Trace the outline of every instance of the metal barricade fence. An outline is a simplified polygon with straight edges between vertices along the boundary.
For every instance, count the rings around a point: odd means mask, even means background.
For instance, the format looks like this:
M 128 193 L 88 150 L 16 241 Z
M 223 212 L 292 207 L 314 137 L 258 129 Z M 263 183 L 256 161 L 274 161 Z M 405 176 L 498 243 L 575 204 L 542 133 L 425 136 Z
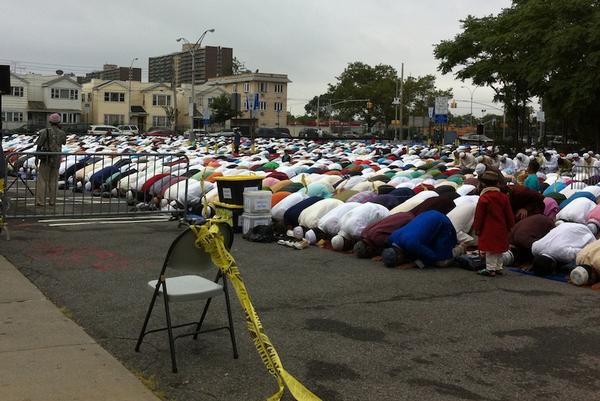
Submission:
M 185 214 L 188 204 L 188 183 L 191 171 L 188 157 L 184 154 L 166 153 L 159 154 L 145 153 L 128 154 L 112 153 L 96 153 L 78 154 L 47 152 L 15 152 L 6 155 L 5 188 L 2 200 L 3 218 L 38 218 L 57 217 L 122 216 L 181 213 Z M 58 177 L 54 176 L 45 165 L 52 163 L 52 157 L 59 166 Z M 47 163 L 40 160 L 50 158 Z
M 574 166 L 572 170 L 573 180 L 570 185 L 572 189 L 582 189 L 587 186 L 594 186 L 600 184 L 600 167 L 590 166 Z

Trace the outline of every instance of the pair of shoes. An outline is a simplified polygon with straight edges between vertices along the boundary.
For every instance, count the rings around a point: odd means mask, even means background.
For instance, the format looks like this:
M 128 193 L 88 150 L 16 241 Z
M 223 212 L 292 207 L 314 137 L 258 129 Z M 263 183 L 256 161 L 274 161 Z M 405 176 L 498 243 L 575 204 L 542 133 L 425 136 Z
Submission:
M 504 269 L 502 268 L 500 269 L 495 270 L 496 275 L 500 275 L 500 276 L 504 275 Z
M 46 205 L 41 203 L 36 203 L 36 206 L 40 207 L 44 207 Z
M 420 260 L 416 259 L 418 260 L 414 260 L 416 261 L 414 262 L 416 266 L 420 269 L 424 269 L 425 268 L 425 264 Z
M 305 239 L 302 240 L 297 242 L 296 241 L 293 245 L 294 248 L 300 250 L 305 249 L 309 246 L 309 242 Z
M 494 277 L 496 276 L 496 272 L 493 270 L 484 269 L 480 270 L 476 273 L 483 276 Z

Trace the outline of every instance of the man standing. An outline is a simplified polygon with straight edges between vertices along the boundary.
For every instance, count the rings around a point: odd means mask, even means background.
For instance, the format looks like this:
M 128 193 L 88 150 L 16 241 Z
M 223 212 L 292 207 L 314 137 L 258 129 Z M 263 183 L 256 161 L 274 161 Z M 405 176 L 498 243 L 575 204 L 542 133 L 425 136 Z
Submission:
M 241 138 L 241 133 L 239 128 L 235 128 L 233 129 L 234 135 L 234 146 L 233 153 L 236 155 L 238 155 L 240 150 Z
M 38 171 L 38 177 L 36 185 L 36 206 L 45 206 L 47 197 L 49 206 L 55 205 L 60 162 L 60 155 L 38 155 L 40 161 Z M 40 131 L 39 136 L 36 143 L 38 152 L 61 152 L 62 145 L 66 144 L 66 135 L 60 127 L 61 115 L 56 113 L 50 115 L 48 120 L 50 127 Z

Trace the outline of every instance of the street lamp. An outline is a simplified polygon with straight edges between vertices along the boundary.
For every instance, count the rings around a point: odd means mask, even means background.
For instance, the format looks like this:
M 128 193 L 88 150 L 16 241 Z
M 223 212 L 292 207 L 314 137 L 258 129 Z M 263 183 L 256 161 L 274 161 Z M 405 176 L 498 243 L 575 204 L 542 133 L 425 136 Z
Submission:
M 135 61 L 139 59 L 136 57 L 131 60 L 131 62 L 129 68 L 129 73 L 128 80 L 129 78 L 128 87 L 128 124 L 131 124 L 131 91 L 132 71 L 132 67 Z
M 465 86 L 461 86 L 461 88 L 466 89 L 469 91 L 470 95 L 470 106 L 471 124 L 470 124 L 472 128 L 473 124 L 473 97 L 475 92 L 478 88 L 478 86 L 477 86 L 473 89 L 468 88 L 470 87 Z
M 196 144 L 196 135 L 194 131 L 195 104 L 195 88 L 194 90 L 195 82 L 195 50 L 199 45 L 201 48 L 202 41 L 208 32 L 214 33 L 216 29 L 209 29 L 204 31 L 195 44 L 189 47 L 188 50 L 191 56 L 191 75 L 191 100 L 192 98 L 190 116 L 191 122 L 190 139 L 193 148 Z M 186 38 L 181 37 L 177 39 L 177 43 L 182 41 L 189 45 L 190 43 Z

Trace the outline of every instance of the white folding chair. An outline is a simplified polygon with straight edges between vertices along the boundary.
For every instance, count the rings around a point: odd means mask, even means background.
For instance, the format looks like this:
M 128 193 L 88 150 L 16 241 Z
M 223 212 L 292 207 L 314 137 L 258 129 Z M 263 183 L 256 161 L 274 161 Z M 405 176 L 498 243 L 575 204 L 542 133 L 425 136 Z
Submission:
M 169 342 L 173 373 L 177 372 L 175 348 L 175 340 L 182 337 L 193 336 L 195 340 L 199 334 L 225 329 L 229 331 L 232 345 L 234 358 L 238 359 L 238 354 L 235 336 L 228 290 L 227 279 L 211 261 L 210 256 L 202 249 L 195 246 L 196 234 L 189 228 L 175 238 L 169 249 L 157 280 L 150 281 L 148 285 L 154 292 L 134 351 L 139 352 L 142 341 L 146 334 L 167 330 Z M 175 325 L 171 324 L 170 302 L 206 300 L 204 307 L 199 321 Z M 225 298 L 228 321 L 228 326 L 219 327 L 208 330 L 201 330 L 202 325 L 213 297 L 224 294 Z M 166 327 L 146 331 L 147 327 L 157 297 L 163 297 L 166 319 Z M 226 224 L 218 224 L 223 234 L 225 247 L 229 250 L 233 242 L 233 232 L 230 226 Z M 195 331 L 174 336 L 173 329 L 184 327 L 196 325 Z M 203 273 L 216 268 L 218 272 L 214 281 L 202 277 L 197 273 Z M 186 272 L 190 274 L 166 278 L 166 269 Z M 222 279 L 222 284 L 218 283 Z

